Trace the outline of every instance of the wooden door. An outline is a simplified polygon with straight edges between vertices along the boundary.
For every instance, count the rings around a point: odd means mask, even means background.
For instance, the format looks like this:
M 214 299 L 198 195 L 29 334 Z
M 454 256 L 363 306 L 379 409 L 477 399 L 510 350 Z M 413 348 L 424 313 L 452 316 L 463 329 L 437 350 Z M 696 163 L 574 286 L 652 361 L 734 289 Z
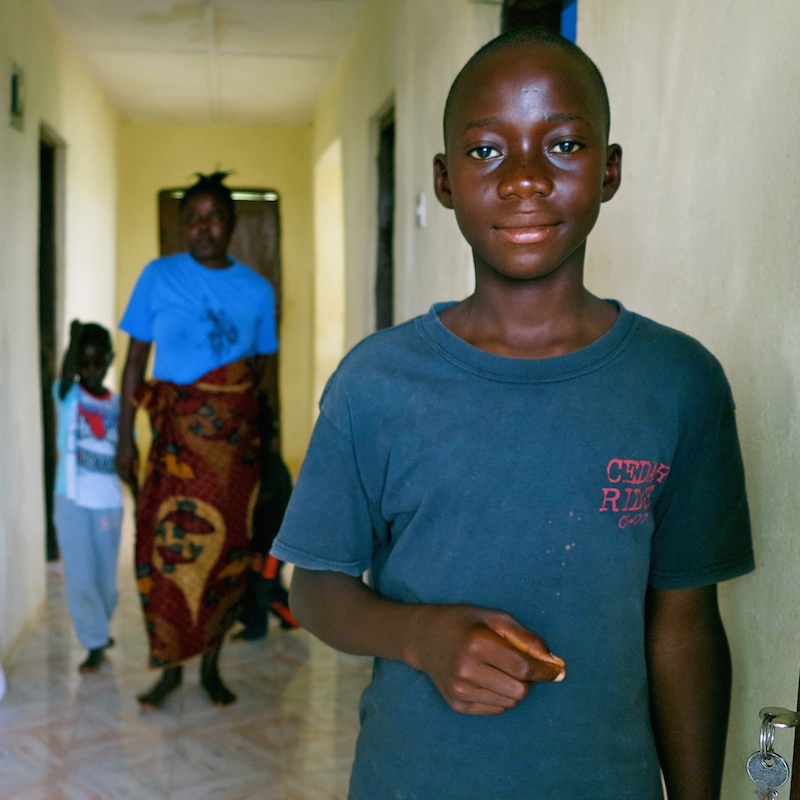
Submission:
M 276 191 L 261 189 L 232 189 L 237 220 L 229 250 L 231 255 L 267 278 L 275 291 L 276 303 L 276 323 L 280 323 L 281 295 L 280 228 L 279 197 Z M 161 255 L 167 255 L 188 250 L 188 245 L 180 214 L 180 202 L 185 189 L 168 189 L 159 192 L 160 246 Z M 278 376 L 278 354 L 269 359 L 261 388 L 268 396 L 277 429 L 280 432 L 280 411 Z M 280 448 L 280 433 L 274 445 Z

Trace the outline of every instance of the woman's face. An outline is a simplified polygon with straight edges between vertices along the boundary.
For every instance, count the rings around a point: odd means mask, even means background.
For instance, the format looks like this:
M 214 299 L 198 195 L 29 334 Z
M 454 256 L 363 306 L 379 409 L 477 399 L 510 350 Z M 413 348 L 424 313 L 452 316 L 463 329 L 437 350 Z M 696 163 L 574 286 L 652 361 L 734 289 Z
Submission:
M 230 264 L 227 253 L 234 226 L 234 221 L 221 201 L 213 195 L 200 195 L 191 199 L 184 208 L 182 218 L 187 232 L 189 251 L 198 262 L 209 268 L 224 268 Z

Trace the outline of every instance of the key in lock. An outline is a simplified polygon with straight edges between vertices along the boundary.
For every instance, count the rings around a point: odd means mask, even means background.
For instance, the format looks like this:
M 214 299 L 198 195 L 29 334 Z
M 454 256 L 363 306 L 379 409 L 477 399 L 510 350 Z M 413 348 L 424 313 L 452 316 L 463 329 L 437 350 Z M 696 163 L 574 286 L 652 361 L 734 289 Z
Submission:
M 790 772 L 786 761 L 780 754 L 769 752 L 765 758 L 760 750 L 750 756 L 747 763 L 747 773 L 756 786 L 755 794 L 761 800 L 774 800 L 778 795 L 778 789 L 784 785 L 788 780 Z

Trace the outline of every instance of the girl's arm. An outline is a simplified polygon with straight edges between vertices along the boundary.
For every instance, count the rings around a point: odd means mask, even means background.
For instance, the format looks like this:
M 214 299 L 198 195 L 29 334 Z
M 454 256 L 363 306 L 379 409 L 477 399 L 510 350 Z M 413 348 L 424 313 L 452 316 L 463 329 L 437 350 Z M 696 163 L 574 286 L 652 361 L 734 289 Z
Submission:
M 135 492 L 138 487 L 139 458 L 134 436 L 135 407 L 133 401 L 133 395 L 143 380 L 152 344 L 131 338 L 122 380 L 120 403 L 119 438 L 115 466 L 119 477 Z
M 463 605 L 408 604 L 381 598 L 358 578 L 335 572 L 309 570 L 295 567 L 291 584 L 290 605 L 301 624 L 326 643 L 345 652 L 401 661 L 427 674 L 453 710 L 466 714 L 495 715 L 513 707 L 526 696 L 532 681 L 560 681 L 565 674 L 563 661 L 550 653 L 543 641 L 503 612 Z
M 719 800 L 729 713 L 731 682 L 731 662 L 727 639 L 718 609 L 716 584 L 698 589 L 676 590 L 648 590 L 646 611 L 646 643 L 651 699 L 651 716 L 669 800 Z
M 59 388 L 59 397 L 62 401 L 73 386 L 78 371 L 79 349 L 79 343 L 83 325 L 77 318 L 71 321 L 70 330 L 70 341 L 62 363 Z

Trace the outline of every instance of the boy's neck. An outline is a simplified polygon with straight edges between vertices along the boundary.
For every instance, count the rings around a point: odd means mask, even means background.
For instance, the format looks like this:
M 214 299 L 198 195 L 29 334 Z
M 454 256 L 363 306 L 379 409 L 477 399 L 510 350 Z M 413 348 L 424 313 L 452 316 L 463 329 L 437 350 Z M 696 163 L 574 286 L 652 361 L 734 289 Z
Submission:
M 583 286 L 565 287 L 549 282 L 516 283 L 479 280 L 475 293 L 460 303 L 445 310 L 440 316 L 442 323 L 455 335 L 482 350 L 498 355 L 516 358 L 547 358 L 566 354 L 586 347 L 604 335 L 613 326 L 619 311 L 612 305 L 589 293 Z

